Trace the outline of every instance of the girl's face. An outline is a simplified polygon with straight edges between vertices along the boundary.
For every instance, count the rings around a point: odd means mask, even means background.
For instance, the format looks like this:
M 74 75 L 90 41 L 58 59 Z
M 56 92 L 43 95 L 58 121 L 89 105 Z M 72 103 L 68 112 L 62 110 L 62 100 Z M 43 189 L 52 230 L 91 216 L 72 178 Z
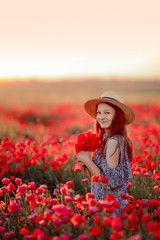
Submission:
M 97 109 L 97 113 L 96 117 L 99 124 L 100 124 L 101 128 L 104 128 L 105 130 L 109 129 L 112 123 L 113 118 L 115 114 L 115 109 L 111 107 L 111 106 L 106 103 L 99 103 Z

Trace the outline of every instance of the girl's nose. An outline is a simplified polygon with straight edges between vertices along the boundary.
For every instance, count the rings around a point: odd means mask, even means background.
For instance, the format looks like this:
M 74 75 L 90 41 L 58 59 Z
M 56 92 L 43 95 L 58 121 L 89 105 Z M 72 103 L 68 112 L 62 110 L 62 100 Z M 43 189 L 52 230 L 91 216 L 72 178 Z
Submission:
M 104 114 L 102 112 L 99 117 L 100 119 L 104 119 Z

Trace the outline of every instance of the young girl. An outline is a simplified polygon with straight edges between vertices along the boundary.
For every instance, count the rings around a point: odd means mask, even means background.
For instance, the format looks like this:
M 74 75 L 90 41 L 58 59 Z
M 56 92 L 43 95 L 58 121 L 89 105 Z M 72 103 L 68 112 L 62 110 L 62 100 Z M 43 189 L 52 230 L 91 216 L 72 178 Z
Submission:
M 78 160 L 81 164 L 86 166 L 92 175 L 104 176 L 108 178 L 109 181 L 108 184 L 103 184 L 91 181 L 91 191 L 95 196 L 95 200 L 103 199 L 109 193 L 114 194 L 115 198 L 119 203 L 120 205 L 119 209 L 122 210 L 126 203 L 126 201 L 121 201 L 121 193 L 125 193 L 128 183 L 129 178 L 131 178 L 131 171 L 130 162 L 132 159 L 132 145 L 130 140 L 127 135 L 126 125 L 131 123 L 134 119 L 134 112 L 126 105 L 124 103 L 121 97 L 117 94 L 113 92 L 104 92 L 100 98 L 87 101 L 84 106 L 85 109 L 89 115 L 96 119 L 96 132 L 100 140 L 100 146 L 97 151 L 91 160 L 90 152 L 86 152 L 82 151 L 77 155 Z

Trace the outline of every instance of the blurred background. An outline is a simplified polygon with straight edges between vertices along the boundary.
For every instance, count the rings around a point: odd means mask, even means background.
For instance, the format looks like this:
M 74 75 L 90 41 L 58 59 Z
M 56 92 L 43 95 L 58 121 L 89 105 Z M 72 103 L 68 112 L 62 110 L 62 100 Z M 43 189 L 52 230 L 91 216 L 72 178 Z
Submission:
M 46 0 L 23 1 L 19 0 L 9 1 L 0 0 L 1 7 L 0 20 L 0 105 L 7 107 L 16 106 L 21 107 L 33 105 L 52 105 L 62 103 L 82 103 L 90 98 L 99 96 L 104 90 L 113 90 L 119 92 L 128 103 L 160 103 L 160 29 L 159 25 L 160 21 L 160 13 L 159 15 L 160 4 L 160 0 L 136 0 L 132 1 L 124 0 L 119 1 L 115 0 L 111 1 L 107 0 L 83 0 L 79 1 L 71 0 L 64 1 Z

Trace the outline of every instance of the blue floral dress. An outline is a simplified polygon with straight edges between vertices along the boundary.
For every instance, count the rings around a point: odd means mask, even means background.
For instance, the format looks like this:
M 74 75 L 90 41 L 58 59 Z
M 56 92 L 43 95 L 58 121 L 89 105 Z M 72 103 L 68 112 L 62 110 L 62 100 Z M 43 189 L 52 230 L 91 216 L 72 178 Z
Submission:
M 94 155 L 92 161 L 97 165 L 100 170 L 100 176 L 106 176 L 109 180 L 108 184 L 105 184 L 105 186 L 96 182 L 91 181 L 91 191 L 95 196 L 95 200 L 103 199 L 109 193 L 114 194 L 115 198 L 119 203 L 120 205 L 119 209 L 121 210 L 121 209 L 129 202 L 125 200 L 121 200 L 121 193 L 125 193 L 128 184 L 129 178 L 133 177 L 132 176 L 131 172 L 131 168 L 127 152 L 127 146 L 123 137 L 119 135 L 115 135 L 107 139 L 103 153 L 102 155 L 100 151 L 100 147 Z M 120 154 L 119 163 L 117 167 L 115 168 L 111 168 L 107 166 L 106 156 L 107 144 L 111 139 L 114 139 L 118 142 L 120 150 Z M 103 138 L 103 139 L 107 137 L 108 133 L 108 131 L 104 133 Z

